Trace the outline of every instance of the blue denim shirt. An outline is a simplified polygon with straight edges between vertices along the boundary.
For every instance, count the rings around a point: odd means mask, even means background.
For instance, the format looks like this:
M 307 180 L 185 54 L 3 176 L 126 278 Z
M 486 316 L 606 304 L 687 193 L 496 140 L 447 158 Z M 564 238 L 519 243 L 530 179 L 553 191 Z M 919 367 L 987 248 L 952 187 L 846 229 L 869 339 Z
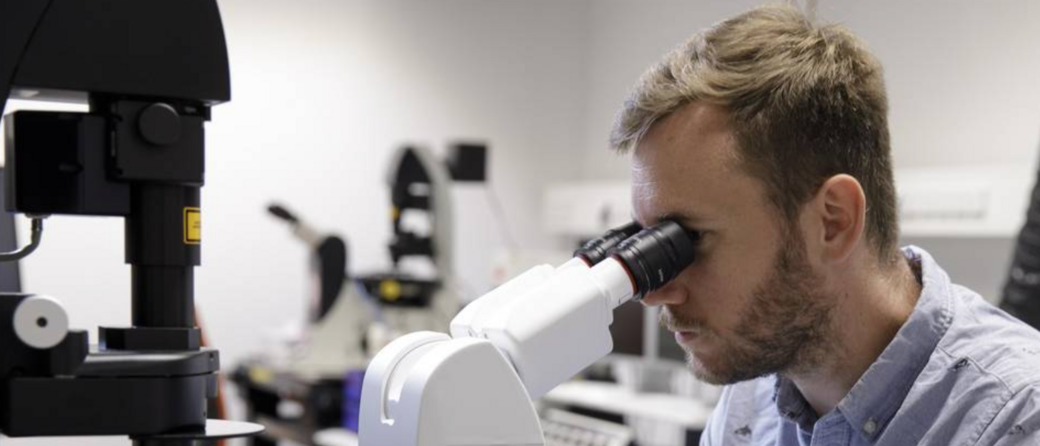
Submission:
M 955 284 L 926 251 L 910 246 L 902 251 L 920 273 L 922 293 L 912 313 L 895 337 L 834 410 L 818 418 L 794 384 L 782 377 L 770 376 L 727 386 L 701 439 L 701 446 L 886 445 L 1040 445 L 1040 333 L 984 301 L 978 294 Z

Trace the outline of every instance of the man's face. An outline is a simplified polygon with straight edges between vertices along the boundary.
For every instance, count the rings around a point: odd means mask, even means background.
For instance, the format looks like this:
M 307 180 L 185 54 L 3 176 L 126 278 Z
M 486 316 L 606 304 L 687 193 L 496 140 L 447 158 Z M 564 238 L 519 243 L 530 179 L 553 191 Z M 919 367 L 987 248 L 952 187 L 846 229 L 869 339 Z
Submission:
M 676 340 L 686 351 L 691 368 L 700 378 L 713 383 L 730 383 L 814 365 L 827 338 L 833 301 L 822 292 L 822 282 L 807 261 L 801 229 L 797 223 L 786 224 L 768 200 L 763 183 L 743 172 L 725 110 L 705 104 L 690 104 L 655 124 L 633 153 L 632 198 L 637 220 L 646 227 L 666 217 L 702 234 L 695 262 L 669 284 L 644 298 L 646 305 L 662 305 L 662 323 L 676 333 Z

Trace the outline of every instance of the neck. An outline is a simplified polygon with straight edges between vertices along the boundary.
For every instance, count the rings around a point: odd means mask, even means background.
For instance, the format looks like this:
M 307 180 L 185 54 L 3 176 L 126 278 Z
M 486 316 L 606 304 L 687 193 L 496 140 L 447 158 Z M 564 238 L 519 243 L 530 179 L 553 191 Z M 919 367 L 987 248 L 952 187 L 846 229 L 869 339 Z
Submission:
M 921 287 L 908 263 L 901 259 L 896 264 L 884 270 L 873 269 L 868 273 L 845 280 L 836 295 L 831 341 L 824 349 L 817 364 L 784 374 L 789 379 L 797 386 L 806 400 L 820 416 L 833 410 L 877 359 L 909 317 L 921 292 Z

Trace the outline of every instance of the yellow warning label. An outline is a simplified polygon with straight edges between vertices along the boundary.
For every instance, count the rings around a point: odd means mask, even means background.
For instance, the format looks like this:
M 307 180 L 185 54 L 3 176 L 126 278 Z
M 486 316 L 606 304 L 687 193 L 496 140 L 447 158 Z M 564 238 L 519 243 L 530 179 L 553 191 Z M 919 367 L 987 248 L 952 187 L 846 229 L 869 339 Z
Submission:
M 384 299 L 390 302 L 395 301 L 401 297 L 401 284 L 394 280 L 382 280 L 379 287 L 380 294 Z
M 184 244 L 201 244 L 201 212 L 200 208 L 194 207 L 186 207 L 184 210 Z
M 274 380 L 274 373 L 270 370 L 266 368 L 253 366 L 247 369 L 250 380 L 255 383 L 264 384 L 268 384 Z

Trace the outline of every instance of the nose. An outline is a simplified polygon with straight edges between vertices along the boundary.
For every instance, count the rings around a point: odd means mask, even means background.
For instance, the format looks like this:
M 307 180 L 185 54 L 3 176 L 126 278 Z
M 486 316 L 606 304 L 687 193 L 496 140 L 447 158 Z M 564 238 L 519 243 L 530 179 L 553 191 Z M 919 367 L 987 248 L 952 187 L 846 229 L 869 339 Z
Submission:
M 642 300 L 643 305 L 650 306 L 680 305 L 686 301 L 687 297 L 682 287 L 673 281 L 658 289 L 645 295 Z

